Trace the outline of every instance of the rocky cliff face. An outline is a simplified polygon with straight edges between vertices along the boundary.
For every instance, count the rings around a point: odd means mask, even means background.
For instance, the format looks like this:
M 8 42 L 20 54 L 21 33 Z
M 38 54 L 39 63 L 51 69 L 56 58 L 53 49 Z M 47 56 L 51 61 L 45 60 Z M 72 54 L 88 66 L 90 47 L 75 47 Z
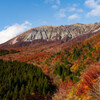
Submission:
M 70 39 L 72 39 L 82 34 L 84 34 L 95 31 L 95 32 L 99 30 L 100 30 L 100 23 L 90 24 L 81 24 L 77 23 L 77 24 L 68 25 L 54 26 L 55 27 L 51 26 L 44 26 L 30 29 L 29 31 L 25 32 L 22 34 L 21 34 L 14 38 L 9 41 L 8 40 L 9 44 L 14 44 L 18 42 L 29 41 L 35 40 L 37 39 L 41 39 L 49 41 L 59 40 L 68 41 Z

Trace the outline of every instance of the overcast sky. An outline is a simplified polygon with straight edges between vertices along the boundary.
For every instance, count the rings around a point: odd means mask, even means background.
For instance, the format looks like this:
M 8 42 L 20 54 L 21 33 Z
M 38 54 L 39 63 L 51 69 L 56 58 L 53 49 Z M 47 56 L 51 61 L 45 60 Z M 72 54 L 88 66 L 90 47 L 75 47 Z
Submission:
M 77 23 L 81 23 L 85 24 L 90 23 L 100 22 L 100 0 L 0 0 L 0 43 L 2 43 L 25 31 L 33 27 L 35 27 L 45 25 L 52 25 L 54 26 L 72 24 Z

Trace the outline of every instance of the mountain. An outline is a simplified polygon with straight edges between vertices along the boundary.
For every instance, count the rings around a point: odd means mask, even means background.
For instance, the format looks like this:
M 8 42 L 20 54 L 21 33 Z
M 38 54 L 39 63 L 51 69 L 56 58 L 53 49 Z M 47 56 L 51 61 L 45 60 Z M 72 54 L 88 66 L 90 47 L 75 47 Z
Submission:
M 50 26 L 45 26 L 32 29 L 26 32 L 19 35 L 3 44 L 1 44 L 0 55 L 0 82 L 1 80 L 0 87 L 1 85 L 0 92 L 1 100 L 7 98 L 12 99 L 18 99 L 35 100 L 99 100 L 100 96 L 100 91 L 99 87 L 100 83 L 100 23 L 82 25 L 84 24 L 78 24 L 59 26 L 59 28 L 55 27 Z M 59 29 L 59 32 L 63 32 L 66 28 L 67 27 L 69 33 L 67 34 L 62 38 L 58 38 L 54 37 L 55 39 L 48 40 L 44 39 L 38 39 L 34 39 L 30 38 L 31 39 L 26 41 L 26 37 L 28 40 L 30 36 L 29 34 L 35 34 L 30 31 L 38 29 L 38 31 L 44 29 L 50 29 L 50 27 L 54 29 Z M 70 39 L 68 34 L 74 34 Z M 15 38 L 17 40 L 14 42 Z M 45 33 L 48 34 L 48 31 Z
M 72 39 L 78 36 L 85 34 L 90 34 L 92 36 L 100 31 L 100 23 L 88 24 L 82 24 L 79 23 L 75 24 L 69 25 L 53 26 L 55 27 L 51 26 L 45 26 L 33 28 L 17 36 L 3 44 L 1 47 L 12 46 L 29 46 L 45 43 L 45 44 L 47 43 L 51 43 L 57 41 L 61 41 L 62 43 Z

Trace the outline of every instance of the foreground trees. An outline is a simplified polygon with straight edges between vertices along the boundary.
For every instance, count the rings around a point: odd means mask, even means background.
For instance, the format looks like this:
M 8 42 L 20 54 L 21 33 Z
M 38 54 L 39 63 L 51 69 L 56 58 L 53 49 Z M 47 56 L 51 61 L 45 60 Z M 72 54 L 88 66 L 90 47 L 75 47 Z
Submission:
M 23 63 L 25 62 L 21 63 L 16 61 L 13 62 L 9 61 L 5 62 L 2 60 L 0 60 L 0 100 L 7 98 L 5 99 L 9 100 L 13 100 L 11 99 L 15 100 L 19 99 L 22 100 L 26 98 L 26 95 L 31 94 L 29 95 L 34 95 L 35 92 L 39 92 L 40 94 L 44 96 L 49 92 L 51 88 L 47 77 L 43 74 L 40 68 L 38 68 L 31 64 Z

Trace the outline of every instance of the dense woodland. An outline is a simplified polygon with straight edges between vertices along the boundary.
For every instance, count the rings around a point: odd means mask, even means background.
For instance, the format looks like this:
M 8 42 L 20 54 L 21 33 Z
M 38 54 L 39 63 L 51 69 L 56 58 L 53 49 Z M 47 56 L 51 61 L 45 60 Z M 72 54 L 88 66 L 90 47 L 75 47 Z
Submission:
M 42 96 L 44 96 L 50 93 L 51 91 L 52 93 L 52 87 L 53 87 L 50 83 L 48 77 L 43 74 L 41 69 L 31 64 L 23 63 L 25 62 L 21 63 L 16 61 L 10 62 L 12 61 L 6 61 L 0 60 L 0 100 L 26 100 L 26 96 L 29 95 L 34 95 L 35 92 L 39 92 Z

